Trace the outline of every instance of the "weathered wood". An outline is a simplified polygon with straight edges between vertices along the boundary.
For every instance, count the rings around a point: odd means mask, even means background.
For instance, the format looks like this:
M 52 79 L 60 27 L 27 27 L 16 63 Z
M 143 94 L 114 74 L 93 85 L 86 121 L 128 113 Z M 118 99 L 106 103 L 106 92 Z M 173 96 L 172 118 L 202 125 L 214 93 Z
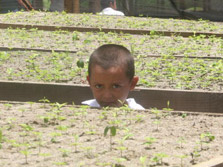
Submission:
M 201 163 L 193 166 L 194 167 L 223 167 L 223 156 L 219 156 L 221 157 L 214 158 L 206 162 Z M 220 145 L 219 147 L 221 147 Z
M 72 13 L 73 11 L 73 0 L 64 0 L 64 10 L 68 13 Z
M 12 47 L 8 48 L 10 47 L 4 47 L 0 46 L 0 51 L 31 51 L 46 52 L 62 52 L 73 53 L 77 53 L 77 51 L 71 50 L 54 49 L 48 49 L 34 48 L 28 48 L 16 47 L 10 48 Z
M 11 48 L 7 47 L 1 47 L 0 45 L 0 51 L 29 51 L 46 52 L 61 52 L 72 53 L 76 53 L 78 52 L 74 50 L 70 50 L 56 49 L 50 49 L 34 48 L 29 48 L 15 47 Z M 215 56 L 217 57 L 211 56 L 201 56 L 203 57 L 195 56 L 187 56 L 187 58 L 196 59 L 211 59 L 218 60 L 223 59 L 223 57 L 221 57 Z M 148 58 L 146 57 L 154 57 L 158 58 L 163 56 L 161 55 L 149 54 L 142 57 Z M 183 58 L 185 58 L 185 56 L 183 55 L 173 55 L 174 57 L 178 59 Z
M 130 93 L 128 97 L 133 97 L 138 103 L 142 105 L 146 108 L 155 108 L 162 109 L 167 107 L 167 103 L 169 100 L 170 106 L 169 107 L 175 110 L 182 111 L 204 112 L 215 113 L 223 113 L 223 92 L 214 92 L 192 91 L 178 90 L 160 89 L 138 88 Z M 82 101 L 93 98 L 92 94 L 88 85 L 77 85 L 41 83 L 14 82 L 0 81 L 0 100 L 17 101 L 37 101 L 45 97 L 52 102 L 64 102 L 71 103 L 73 102 L 78 105 L 81 104 Z
M 80 6 L 79 8 L 80 4 L 79 0 L 73 0 L 73 13 L 80 13 Z

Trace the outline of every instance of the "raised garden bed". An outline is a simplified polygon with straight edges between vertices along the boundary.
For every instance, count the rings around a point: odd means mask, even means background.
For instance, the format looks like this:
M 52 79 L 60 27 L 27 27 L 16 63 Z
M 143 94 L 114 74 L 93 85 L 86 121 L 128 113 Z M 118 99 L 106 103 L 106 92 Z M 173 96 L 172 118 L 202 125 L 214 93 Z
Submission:
M 47 25 L 59 27 L 59 26 L 80 27 L 100 28 L 135 29 L 155 31 L 178 32 L 193 32 L 191 33 L 198 32 L 207 32 L 222 33 L 223 28 L 222 23 L 219 23 L 201 20 L 199 21 L 180 20 L 174 19 L 166 19 L 150 18 L 128 17 L 118 17 L 104 16 L 88 14 L 66 14 L 65 12 L 61 13 L 57 13 L 41 12 L 34 11 L 32 12 L 24 12 L 10 13 L 1 15 L 0 20 L 1 23 L 14 23 L 24 25 L 26 24 L 31 25 Z
M 154 88 L 169 89 L 193 90 L 216 91 L 222 92 L 223 86 L 223 60 L 201 59 L 192 59 L 185 57 L 186 58 L 177 59 L 172 56 L 163 56 L 158 58 L 138 56 L 135 60 L 136 74 L 140 77 L 139 86 Z M 0 68 L 2 72 L 0 79 L 3 80 L 46 82 L 77 84 L 83 83 L 87 84 L 86 79 L 88 55 L 81 55 L 74 53 L 51 53 L 41 52 L 19 51 L 0 52 L 1 58 L 1 64 Z M 84 69 L 77 67 L 76 62 L 81 58 L 85 63 Z
M 135 98 L 137 102 L 146 108 L 156 108 L 161 109 L 169 107 L 175 110 L 182 111 L 204 112 L 215 113 L 222 113 L 223 103 L 223 93 L 218 92 L 192 91 L 179 90 L 167 89 L 163 89 L 141 88 L 137 87 L 134 91 L 130 92 L 129 97 L 131 98 Z M 45 97 L 52 102 L 67 103 L 71 104 L 74 103 L 80 106 L 82 101 L 93 98 L 92 94 L 88 85 L 66 84 L 40 83 L 31 82 L 1 81 L 0 84 L 0 100 L 17 101 L 32 101 L 37 102 L 41 99 Z
M 162 111 L 155 109 L 148 111 L 131 111 L 124 109 L 108 109 L 100 110 L 88 109 L 84 107 L 78 108 L 72 105 L 68 106 L 57 103 L 48 104 L 26 103 L 9 103 L 5 102 L 0 104 L 1 141 L 0 165 L 4 167 L 15 166 L 95 166 L 110 166 L 114 165 L 131 166 L 146 166 L 144 165 L 180 167 L 179 166 L 189 167 L 206 161 L 219 156 L 223 154 L 221 147 L 223 139 L 223 130 L 222 128 L 223 116 L 219 114 L 195 114 L 182 112 Z M 116 135 L 113 128 L 112 129 L 112 138 L 110 142 L 110 129 L 104 137 L 105 127 L 116 127 Z M 42 99 L 45 103 L 47 103 L 47 99 Z
M 5 29 L 7 30 L 0 29 L 0 33 L 1 37 L 0 45 L 3 47 L 13 48 L 24 47 L 22 48 L 37 49 L 65 50 L 67 51 L 80 52 L 80 54 L 89 54 L 97 47 L 103 44 L 108 43 L 112 43 L 121 44 L 125 46 L 131 50 L 134 55 L 142 55 L 144 56 L 165 54 L 166 55 L 192 56 L 203 57 L 222 57 L 223 53 L 223 39 L 214 37 L 213 36 L 206 39 L 203 35 L 200 36 L 185 38 L 178 36 L 166 37 L 158 35 L 138 35 L 124 34 L 97 32 L 99 33 L 87 32 L 81 32 L 53 31 L 55 32 L 42 31 L 34 29 L 30 30 L 22 29 L 12 30 L 14 29 Z

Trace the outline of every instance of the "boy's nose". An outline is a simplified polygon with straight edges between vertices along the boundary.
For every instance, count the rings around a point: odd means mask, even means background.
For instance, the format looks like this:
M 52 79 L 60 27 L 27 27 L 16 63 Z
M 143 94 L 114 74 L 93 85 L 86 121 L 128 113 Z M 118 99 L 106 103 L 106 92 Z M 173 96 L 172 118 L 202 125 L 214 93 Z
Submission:
M 104 90 L 103 95 L 104 96 L 102 96 L 104 101 L 108 102 L 112 102 L 110 101 L 114 98 L 112 98 L 113 96 L 112 95 L 112 91 L 110 90 Z

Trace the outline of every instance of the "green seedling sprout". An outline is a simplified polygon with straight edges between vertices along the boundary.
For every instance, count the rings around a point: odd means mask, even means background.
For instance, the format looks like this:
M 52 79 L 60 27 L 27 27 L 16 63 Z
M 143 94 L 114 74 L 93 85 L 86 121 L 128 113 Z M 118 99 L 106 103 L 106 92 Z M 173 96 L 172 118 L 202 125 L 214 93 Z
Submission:
M 115 161 L 118 162 L 114 164 L 113 167 L 124 167 L 124 165 L 121 165 L 121 163 L 127 161 L 127 159 L 125 158 L 115 158 Z
M 200 152 L 199 152 L 197 147 L 195 147 L 193 151 L 193 152 L 190 153 L 192 159 L 191 162 L 192 164 L 196 164 L 196 159 L 201 156 Z
M 168 155 L 164 153 L 156 153 L 153 155 L 155 156 L 150 159 L 151 161 L 157 163 L 154 165 L 163 165 L 163 159 L 167 157 L 168 157 Z
M 180 137 L 178 140 L 178 143 L 180 143 L 180 147 L 178 147 L 182 149 L 183 147 L 183 143 L 186 143 L 186 141 L 184 137 Z
M 151 149 L 151 145 L 156 141 L 156 138 L 151 137 L 147 137 L 145 138 L 146 142 L 142 143 L 147 146 L 149 146 L 147 148 Z
M 147 158 L 147 156 L 141 156 L 139 159 L 142 167 L 147 167 L 147 162 L 146 164 Z
M 125 138 L 124 138 L 120 140 L 119 143 L 120 144 L 117 148 L 117 150 L 120 150 L 120 156 L 123 157 L 123 151 L 125 151 L 127 149 L 124 145 Z
M 92 150 L 95 148 L 91 146 L 85 146 L 87 147 L 82 147 L 83 150 L 86 150 L 86 155 L 88 158 L 92 158 L 93 157 Z
M 77 146 L 81 144 L 81 143 L 78 142 L 79 138 L 79 135 L 74 135 L 74 142 L 70 145 L 73 145 L 75 148 L 75 153 L 79 152 L 77 150 Z
M 69 157 L 69 154 L 70 150 L 64 149 L 58 149 L 61 151 L 62 155 L 63 159 L 64 157 L 64 162 L 66 162 L 66 157 Z
M 213 135 L 209 132 L 205 132 L 205 133 L 200 134 L 200 139 L 198 143 L 200 144 L 201 151 L 202 149 L 203 151 L 203 145 L 204 143 L 207 144 L 211 142 L 215 139 L 215 136 Z
M 61 136 L 62 136 L 62 134 L 57 132 L 52 132 L 50 135 L 52 136 L 51 141 L 53 143 L 58 143 L 58 140 L 57 142 L 56 137 Z
M 160 121 L 158 120 L 154 120 L 156 121 L 151 122 L 156 125 L 156 131 L 159 131 L 159 127 Z
M 32 152 L 29 152 L 27 148 L 25 149 L 20 151 L 20 153 L 22 153 L 25 157 L 25 164 L 28 164 L 28 155 Z
M 47 157 L 48 157 L 52 155 L 49 153 L 39 153 L 39 156 L 42 156 L 44 159 L 45 162 L 46 158 Z
M 43 102 L 44 104 L 44 108 L 46 108 L 46 103 L 50 103 L 51 102 L 47 99 L 46 98 L 45 96 L 44 98 L 39 100 L 39 102 Z
M 21 108 L 23 109 L 19 109 L 19 110 L 22 114 L 21 117 L 25 117 L 24 116 L 25 109 Z
M 108 131 L 110 131 L 110 152 L 112 149 L 112 136 L 115 136 L 116 134 L 116 130 L 117 130 L 115 126 L 107 126 L 104 130 L 104 136 L 107 136 Z
M 43 146 L 42 137 L 42 132 L 33 132 L 33 133 L 37 138 L 39 149 L 39 155 L 41 151 L 41 146 Z
M 187 155 L 183 154 L 185 155 L 177 155 L 176 157 L 180 158 L 181 160 L 181 167 L 185 166 L 183 164 L 183 160 L 189 156 Z
M 158 108 L 152 108 L 151 111 L 154 115 L 155 113 L 155 119 L 160 119 L 162 115 L 162 111 L 157 109 Z
M 34 102 L 30 101 L 27 103 L 30 104 L 30 110 L 33 111 L 33 106 Z
M 1 128 L 0 130 L 0 149 L 2 149 L 3 137 L 3 133 Z
M 15 127 L 14 121 L 15 123 L 16 118 L 7 118 L 7 122 L 9 125 L 9 127 L 7 129 L 9 130 Z
M 6 108 L 6 110 L 10 110 L 11 109 L 13 105 L 8 103 L 4 104 L 4 105 Z
M 167 101 L 167 108 L 163 108 L 163 110 L 167 111 L 171 111 L 174 110 L 170 108 L 170 101 Z

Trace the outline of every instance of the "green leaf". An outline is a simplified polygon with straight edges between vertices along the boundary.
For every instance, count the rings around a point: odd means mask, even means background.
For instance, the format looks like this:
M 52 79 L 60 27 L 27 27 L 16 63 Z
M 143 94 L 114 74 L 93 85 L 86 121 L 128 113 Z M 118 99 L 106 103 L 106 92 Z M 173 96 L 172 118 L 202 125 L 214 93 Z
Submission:
M 107 126 L 104 130 L 104 136 L 106 136 L 108 131 L 108 130 L 111 128 Z
M 79 68 L 84 68 L 84 61 L 81 59 L 80 58 L 77 62 L 78 69 Z
M 111 132 L 111 136 L 115 136 L 116 134 L 116 127 L 112 126 L 113 127 L 110 127 Z

